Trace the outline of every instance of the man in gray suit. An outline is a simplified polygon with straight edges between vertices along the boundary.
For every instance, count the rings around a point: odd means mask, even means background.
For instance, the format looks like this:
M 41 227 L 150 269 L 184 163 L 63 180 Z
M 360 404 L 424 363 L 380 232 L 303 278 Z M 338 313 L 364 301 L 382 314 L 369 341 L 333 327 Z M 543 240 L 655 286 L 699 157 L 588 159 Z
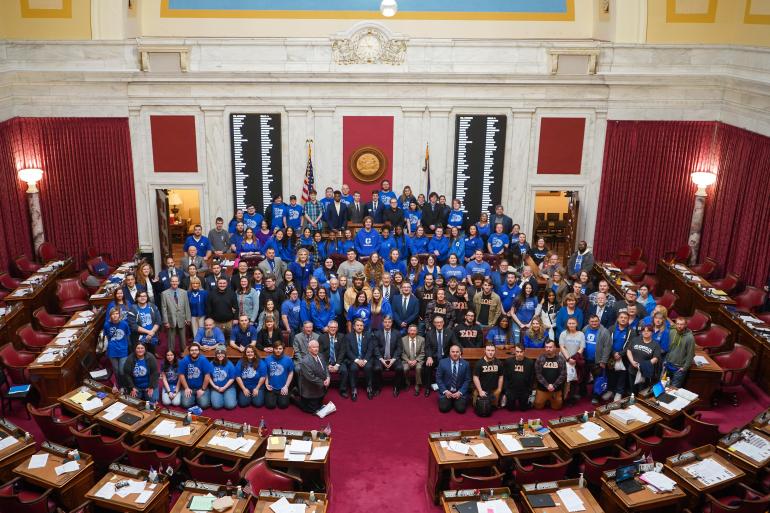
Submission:
M 179 287 L 179 276 L 172 276 L 170 279 L 170 288 L 166 290 L 162 293 L 161 304 L 162 319 L 164 326 L 167 330 L 168 346 L 169 350 L 176 353 L 176 338 L 180 337 L 180 350 L 177 354 L 183 353 L 186 346 L 186 326 L 190 325 L 191 321 L 191 312 L 187 292 Z
M 191 265 L 195 265 L 197 269 L 202 275 L 209 269 L 205 261 L 202 257 L 198 255 L 197 247 L 193 245 L 188 248 L 187 254 L 183 257 L 181 261 L 181 265 L 182 269 L 187 269 Z
M 280 286 L 282 282 L 284 273 L 286 269 L 286 265 L 280 257 L 275 256 L 275 248 L 267 248 L 265 255 L 265 259 L 256 266 L 262 271 L 264 277 L 271 273 L 276 279 L 276 286 Z
M 330 378 L 325 360 L 319 353 L 319 345 L 318 341 L 314 339 L 309 342 L 307 347 L 308 351 L 302 358 L 301 363 L 303 371 L 299 378 L 301 382 L 299 407 L 304 411 L 308 413 L 315 413 L 322 408 L 323 404 L 322 402 L 330 383 Z
M 415 376 L 415 384 L 414 395 L 418 397 L 422 383 L 422 370 L 425 359 L 425 339 L 417 334 L 417 326 L 414 324 L 410 324 L 407 330 L 407 335 L 402 338 L 402 343 L 403 351 L 401 355 L 406 383 L 408 388 L 409 379 L 408 376 L 410 370 L 414 370 Z
M 302 362 L 304 358 L 308 353 L 308 347 L 311 341 L 318 341 L 318 335 L 313 332 L 313 323 L 310 321 L 305 321 L 302 328 L 302 332 L 295 335 L 292 344 L 294 350 L 295 370 L 297 372 L 302 372 Z

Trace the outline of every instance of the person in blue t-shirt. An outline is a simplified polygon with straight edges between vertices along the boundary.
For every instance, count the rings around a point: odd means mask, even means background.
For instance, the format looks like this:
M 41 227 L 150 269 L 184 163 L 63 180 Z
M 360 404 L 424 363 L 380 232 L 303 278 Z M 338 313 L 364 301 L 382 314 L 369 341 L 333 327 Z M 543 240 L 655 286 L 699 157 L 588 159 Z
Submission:
M 365 332 L 369 330 L 371 319 L 371 309 L 367 294 L 364 290 L 357 293 L 355 300 L 348 310 L 347 320 L 348 322 L 348 333 L 352 332 L 352 328 L 355 321 L 358 319 L 363 320 Z
M 512 342 L 510 326 L 510 321 L 508 317 L 504 315 L 501 315 L 498 320 L 495 326 L 490 329 L 485 337 L 486 341 L 492 342 L 495 345 L 504 345 L 511 344 Z
M 281 194 L 277 194 L 274 198 L 273 202 L 267 207 L 265 217 L 269 219 L 271 231 L 275 232 L 276 229 L 285 229 L 287 225 L 286 223 L 287 211 L 288 210 L 287 205 L 283 203 Z
M 443 227 L 437 226 L 434 235 L 430 240 L 428 244 L 428 252 L 434 256 L 439 264 L 445 263 L 449 253 L 449 247 L 450 243 L 448 238 L 444 236 Z
M 410 235 L 415 233 L 418 227 L 421 226 L 422 211 L 418 207 L 416 201 L 410 201 L 408 210 L 405 214 L 407 225 L 408 232 Z
M 154 352 L 158 342 L 158 332 L 162 322 L 160 313 L 157 307 L 148 301 L 148 295 L 146 291 L 142 290 L 136 294 L 136 304 L 133 305 L 131 313 L 128 318 L 129 323 L 132 333 L 136 334 L 137 341 L 145 344 L 152 354 Z
M 257 341 L 258 333 L 257 329 L 250 321 L 249 317 L 246 315 L 240 315 L 239 317 L 238 324 L 232 328 L 229 342 L 229 346 L 243 353 L 246 347 L 251 345 L 255 346 Z
M 192 342 L 188 349 L 188 355 L 183 358 L 179 363 L 178 371 L 179 379 L 179 393 L 181 393 L 181 406 L 184 408 L 189 408 L 196 404 L 203 409 L 210 407 L 210 395 L 209 384 L 212 368 L 211 364 L 207 358 L 201 354 L 201 349 L 200 344 L 196 342 Z
M 237 398 L 239 406 L 244 407 L 251 405 L 256 407 L 260 407 L 264 405 L 265 395 L 265 390 L 264 386 L 266 374 L 265 363 L 256 355 L 256 349 L 252 346 L 248 346 L 244 352 L 243 356 L 236 366 L 236 381 L 239 387 Z
M 390 205 L 390 198 L 398 200 L 397 195 L 391 190 L 390 186 L 390 182 L 387 180 L 382 180 L 381 185 L 381 189 L 378 194 L 378 200 L 381 205 Z
M 267 375 L 265 386 L 266 390 L 265 395 L 265 407 L 273 410 L 276 406 L 281 409 L 287 409 L 290 403 L 290 396 L 289 392 L 293 380 L 295 367 L 292 359 L 284 354 L 284 347 L 282 341 L 276 341 L 273 346 L 273 353 L 265 359 L 265 364 Z
M 507 251 L 510 241 L 509 236 L 503 232 L 503 225 L 500 223 L 496 224 L 494 233 L 490 234 L 487 245 L 488 252 L 494 255 L 502 254 Z
M 230 410 L 234 409 L 237 403 L 236 389 L 233 385 L 235 378 L 235 368 L 231 362 L 227 359 L 226 352 L 226 347 L 223 345 L 218 345 L 215 350 L 214 358 L 211 362 L 212 368 L 210 384 L 211 393 L 210 394 L 211 407 L 216 410 L 223 408 Z
M 372 217 L 368 216 L 364 220 L 364 228 L 357 231 L 355 238 L 355 248 L 359 256 L 367 257 L 379 249 L 381 239 L 379 233 L 372 228 L 373 222 Z
M 406 275 L 407 266 L 405 261 L 401 257 L 400 253 L 398 249 L 393 247 L 388 254 L 389 258 L 383 263 L 384 271 L 392 276 L 397 272 L 401 272 L 402 275 Z
M 173 351 L 167 351 L 164 358 L 162 366 L 160 370 L 160 377 L 159 388 L 161 388 L 161 397 L 162 403 L 166 406 L 181 406 L 181 395 L 178 388 L 178 381 L 179 377 L 178 370 L 179 364 L 176 355 Z
M 514 304 L 521 291 L 518 280 L 513 272 L 505 274 L 505 282 L 499 286 L 497 292 L 501 300 L 503 311 L 506 315 L 511 315 Z
M 481 275 L 485 277 L 491 276 L 491 266 L 483 260 L 483 253 L 481 250 L 477 250 L 474 254 L 473 258 L 466 266 L 468 281 L 470 284 L 470 278 L 475 275 Z
M 281 317 L 283 330 L 291 332 L 290 337 L 291 335 L 299 332 L 301 325 L 301 303 L 299 299 L 299 293 L 296 288 L 295 288 L 290 291 L 288 299 L 283 302 L 281 306 Z
M 457 227 L 460 232 L 464 231 L 464 227 L 466 222 L 466 216 L 461 206 L 461 203 L 459 199 L 453 199 L 452 204 L 452 208 L 449 213 L 447 220 L 447 228 Z
M 200 327 L 194 337 L 194 341 L 198 343 L 203 351 L 210 351 L 220 344 L 225 344 L 224 334 L 220 328 L 216 326 L 214 320 L 211 318 L 205 318 L 203 327 Z
M 456 278 L 458 282 L 466 281 L 467 273 L 466 269 L 459 263 L 458 256 L 454 254 L 450 254 L 448 258 L 448 263 L 441 267 L 441 274 L 447 281 L 451 278 Z
M 534 290 L 534 288 L 530 282 L 526 282 L 520 292 L 513 304 L 511 315 L 515 325 L 514 327 L 518 326 L 520 330 L 527 329 L 535 318 L 535 314 L 539 303 L 537 295 Z
M 126 388 L 129 392 L 130 396 L 142 400 L 154 403 L 158 401 L 158 379 L 159 375 L 158 364 L 154 354 L 146 351 L 146 346 L 140 342 L 134 347 L 134 352 L 127 357 L 124 367 L 124 376 L 126 383 Z
M 211 256 L 212 250 L 211 244 L 208 238 L 202 234 L 202 227 L 200 224 L 196 224 L 193 229 L 193 234 L 188 236 L 185 240 L 183 247 L 184 253 L 188 252 L 189 247 L 195 246 L 197 250 L 197 254 L 201 256 L 202 258 L 207 259 Z
M 302 222 L 304 211 L 302 206 L 297 203 L 297 197 L 294 195 L 290 195 L 290 203 L 286 210 L 286 227 L 292 227 L 295 231 L 299 230 Z
M 483 240 L 478 231 L 477 225 L 470 225 L 467 231 L 467 235 L 464 239 L 464 249 L 465 253 L 463 262 L 468 262 L 472 259 L 476 251 L 479 250 L 484 251 L 485 245 Z
M 121 320 L 121 310 L 116 307 L 109 309 L 109 318 L 105 323 L 103 329 L 103 333 L 107 340 L 107 355 L 110 360 L 115 378 L 115 389 L 125 387 L 124 370 L 125 362 L 129 353 L 130 328 L 126 320 Z
M 260 227 L 263 216 L 257 212 L 255 206 L 251 204 L 247 206 L 247 211 L 243 214 L 243 218 L 244 228 L 250 228 L 256 232 Z
M 628 313 L 624 308 L 618 313 L 615 325 L 611 327 L 610 332 L 612 339 L 612 345 L 611 356 L 607 365 L 607 377 L 608 383 L 607 390 L 603 398 L 606 400 L 610 399 L 613 393 L 615 394 L 613 400 L 617 401 L 621 399 L 625 391 L 628 378 L 628 370 L 629 362 L 624 358 L 626 345 L 632 336 L 632 330 L 629 325 L 629 317 Z M 615 370 L 615 364 L 619 361 L 623 362 L 625 370 Z

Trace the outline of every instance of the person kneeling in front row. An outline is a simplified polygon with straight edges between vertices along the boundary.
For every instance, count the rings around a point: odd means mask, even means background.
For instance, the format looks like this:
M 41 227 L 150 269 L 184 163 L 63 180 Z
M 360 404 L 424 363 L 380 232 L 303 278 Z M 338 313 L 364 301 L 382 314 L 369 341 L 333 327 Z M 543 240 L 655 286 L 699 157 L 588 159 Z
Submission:
M 496 358 L 496 347 L 493 342 L 488 342 L 485 346 L 485 353 L 483 358 L 477 362 L 473 371 L 473 384 L 477 395 L 475 400 L 474 407 L 477 415 L 481 417 L 487 417 L 491 415 L 493 410 L 497 405 L 502 392 L 503 382 L 503 366 L 500 360 Z
M 189 354 L 180 361 L 178 373 L 179 377 L 179 389 L 182 394 L 181 405 L 184 408 L 189 408 L 196 404 L 201 408 L 206 410 L 210 405 L 210 390 L 208 389 L 211 373 L 213 369 L 211 364 L 206 357 L 200 354 L 200 345 L 196 342 L 192 342 L 189 347 Z
M 294 376 L 294 364 L 291 358 L 284 354 L 284 344 L 280 341 L 273 343 L 273 353 L 265 358 L 266 369 L 267 375 L 265 385 L 265 400 L 264 404 L 267 409 L 273 409 L 277 406 L 281 409 L 287 409 L 290 403 L 290 395 L 289 393 Z
M 535 364 L 535 372 L 537 383 L 537 388 L 534 405 L 536 409 L 543 409 L 546 403 L 549 402 L 553 410 L 561 410 L 563 402 L 563 389 L 566 382 L 567 371 L 565 358 L 559 351 L 555 344 L 552 340 L 548 340 L 545 345 L 545 352 L 539 356 Z
M 449 358 L 445 358 L 440 361 L 437 369 L 436 378 L 439 394 L 439 410 L 443 413 L 449 412 L 452 408 L 459 413 L 464 413 L 467 407 L 467 397 L 469 390 L 471 379 L 470 365 L 461 357 L 461 347 L 456 344 L 450 347 Z

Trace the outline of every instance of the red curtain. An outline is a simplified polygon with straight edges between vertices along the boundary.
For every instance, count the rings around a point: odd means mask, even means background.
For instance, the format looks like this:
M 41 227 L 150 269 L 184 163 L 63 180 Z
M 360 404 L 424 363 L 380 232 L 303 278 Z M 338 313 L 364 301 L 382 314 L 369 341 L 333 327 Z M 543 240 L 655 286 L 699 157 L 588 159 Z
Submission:
M 711 200 L 706 210 L 700 253 L 701 260 L 708 256 L 719 262 L 722 271 L 734 272 L 742 277 L 745 283 L 761 286 L 766 282 L 770 263 L 770 138 L 728 125 L 720 124 L 716 139 L 717 183 L 708 189 Z
M 594 252 L 599 260 L 610 260 L 620 251 L 638 246 L 644 249 L 643 258 L 648 264 L 648 271 L 654 271 L 657 259 L 667 251 L 686 244 L 693 210 L 695 187 L 690 178 L 691 171 L 707 166 L 711 155 L 710 149 L 714 136 L 715 122 L 669 121 L 608 121 L 594 245 Z
M 130 138 L 127 118 L 18 118 L 12 121 L 18 126 L 20 138 L 15 148 L 17 166 L 38 167 L 44 170 L 44 176 L 39 185 L 46 240 L 52 242 L 60 250 L 74 257 L 80 267 L 84 262 L 87 248 L 94 247 L 101 252 L 110 253 L 114 259 L 126 259 L 133 255 L 138 245 L 137 225 Z
M 19 145 L 21 135 L 17 121 L 13 119 L 0 123 L 0 181 L 4 184 L 0 189 L 0 270 L 7 271 L 10 263 L 13 258 L 22 254 L 33 257 L 28 209 L 25 196 L 26 185 L 17 178 L 18 171 L 15 148 Z

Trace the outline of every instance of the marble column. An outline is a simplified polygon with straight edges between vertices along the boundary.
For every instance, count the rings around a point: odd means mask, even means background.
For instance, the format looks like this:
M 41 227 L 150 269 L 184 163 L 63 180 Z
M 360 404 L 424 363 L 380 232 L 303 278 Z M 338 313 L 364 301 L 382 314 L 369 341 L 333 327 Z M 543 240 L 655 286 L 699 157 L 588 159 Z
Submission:
M 27 198 L 31 224 L 31 228 L 34 248 L 36 253 L 41 244 L 45 242 L 45 238 L 40 201 L 40 197 L 39 192 L 27 192 Z
M 696 193 L 692 218 L 688 239 L 688 244 L 690 247 L 690 257 L 689 264 L 693 265 L 697 263 L 703 222 L 705 211 L 705 207 L 707 194 L 705 188 L 699 188 Z
M 405 185 L 410 185 L 415 196 L 421 192 L 425 193 L 425 173 L 420 172 L 424 166 L 425 146 L 427 141 L 425 137 L 424 123 L 426 108 L 422 107 L 402 107 L 403 117 L 403 127 L 400 145 L 394 144 L 394 148 L 400 146 L 402 150 L 402 165 L 393 168 L 392 184 L 397 194 L 400 194 Z
M 213 224 L 214 219 L 219 216 L 227 223 L 234 210 L 234 205 L 231 166 L 225 142 L 230 130 L 225 121 L 226 117 L 223 106 L 202 106 L 205 136 L 204 141 L 207 182 L 204 189 L 206 193 L 200 200 L 201 214 L 208 212 L 208 218 L 202 218 L 204 226 Z M 205 201 L 207 209 L 202 208 Z
M 336 188 L 340 187 L 342 182 L 341 149 L 342 141 L 341 122 L 335 128 L 334 117 L 335 110 L 333 107 L 315 106 L 311 108 L 313 115 L 314 167 L 316 183 L 323 187 L 330 186 Z M 302 183 L 300 180 L 299 185 L 291 185 L 292 193 L 298 195 L 302 189 Z M 319 191 L 318 197 L 323 197 L 323 191 Z M 284 191 L 287 191 L 287 184 L 284 184 Z M 302 170 L 304 176 L 304 164 Z M 303 148 L 305 148 L 303 140 Z
M 429 128 L 431 192 L 435 192 L 440 195 L 444 194 L 448 198 L 452 198 L 454 189 L 453 176 L 453 145 L 449 140 L 454 137 L 453 126 L 450 118 L 451 108 L 434 107 L 429 109 Z M 415 195 L 426 190 L 423 186 Z
M 287 164 L 283 171 L 283 190 L 290 195 L 295 193 L 300 199 L 307 163 L 307 140 L 311 137 L 308 132 L 310 109 L 306 106 L 299 106 L 295 107 L 286 107 L 286 111 L 288 119 L 287 139 L 286 146 L 287 156 L 284 160 Z M 323 189 L 327 184 L 319 181 L 317 158 L 315 154 L 317 144 L 313 144 L 314 154 L 313 158 L 315 185 L 316 189 L 321 186 L 322 191 L 317 191 L 319 199 L 323 197 Z M 288 198 L 284 197 L 284 201 L 288 202 Z

